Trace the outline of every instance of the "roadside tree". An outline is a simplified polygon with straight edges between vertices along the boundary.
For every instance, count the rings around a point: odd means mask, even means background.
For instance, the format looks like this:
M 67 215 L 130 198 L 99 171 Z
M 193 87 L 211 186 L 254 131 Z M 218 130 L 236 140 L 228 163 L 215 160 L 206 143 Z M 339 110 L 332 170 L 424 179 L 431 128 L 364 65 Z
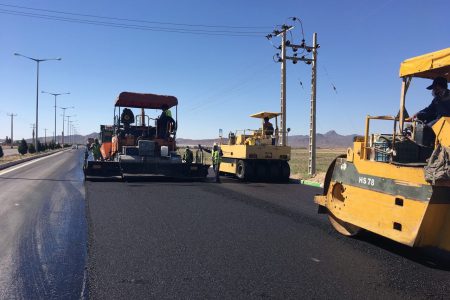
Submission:
M 44 144 L 42 144 L 38 139 L 37 144 L 38 148 L 37 146 L 37 152 L 41 152 L 46 150 L 45 149 Z
M 22 139 L 18 147 L 18 152 L 22 155 L 26 154 L 28 151 L 28 146 L 25 140 L 23 139 Z
M 32 154 L 35 153 L 36 153 L 36 149 L 34 145 L 35 144 L 30 143 L 28 147 L 28 153 Z

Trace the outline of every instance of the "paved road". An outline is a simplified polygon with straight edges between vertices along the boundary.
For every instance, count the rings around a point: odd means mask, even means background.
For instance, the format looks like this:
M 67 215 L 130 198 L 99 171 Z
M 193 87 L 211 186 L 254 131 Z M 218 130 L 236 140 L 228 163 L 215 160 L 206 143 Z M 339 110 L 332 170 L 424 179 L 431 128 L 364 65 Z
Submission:
M 357 239 L 342 237 L 333 230 L 324 216 L 316 214 L 317 209 L 311 199 L 318 189 L 296 184 L 241 184 L 225 178 L 222 184 L 177 182 L 86 182 L 86 190 L 89 232 L 88 288 L 92 299 L 206 299 L 210 298 L 233 299 L 250 299 L 273 298 L 278 299 L 323 298 L 448 298 L 450 294 L 450 272 L 431 261 L 423 254 L 368 233 Z
M 199 182 L 87 182 L 83 188 L 81 165 L 83 150 L 71 150 L 0 172 L 0 299 L 78 299 L 88 293 L 92 299 L 111 299 L 224 298 L 228 299 L 295 298 L 447 298 L 450 293 L 450 271 L 431 260 L 424 254 L 368 233 L 357 239 L 342 237 L 333 230 L 324 216 L 318 215 L 311 198 L 319 189 L 294 184 L 242 184 L 230 179 L 224 179 L 222 184 Z M 88 241 L 87 284 L 85 289 L 86 240 Z
M 84 279 L 84 271 L 86 256 L 86 229 L 84 192 L 81 168 L 83 150 L 69 150 L 11 168 L 0 172 L 0 299 L 79 299 L 82 294 Z

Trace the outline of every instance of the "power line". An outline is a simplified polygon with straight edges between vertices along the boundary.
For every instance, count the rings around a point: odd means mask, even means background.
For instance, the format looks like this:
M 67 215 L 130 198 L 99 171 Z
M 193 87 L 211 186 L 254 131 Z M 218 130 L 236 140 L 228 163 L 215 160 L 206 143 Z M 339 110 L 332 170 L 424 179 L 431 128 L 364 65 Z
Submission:
M 255 79 L 254 75 L 259 73 L 269 67 L 273 63 L 268 63 L 259 68 L 244 78 L 240 79 L 237 83 L 229 87 L 225 87 L 220 91 L 204 99 L 208 101 L 204 101 L 195 105 L 188 110 L 189 111 L 201 110 L 214 104 L 221 102 L 222 104 L 228 102 L 227 100 L 223 100 L 227 95 L 237 91 L 243 88 L 250 82 Z
M 259 37 L 263 36 L 263 32 L 253 31 L 249 31 L 219 30 L 191 29 L 172 27 L 148 26 L 144 25 L 110 22 L 94 20 L 75 18 L 46 14 L 36 13 L 14 10 L 0 9 L 0 14 L 5 14 L 26 17 L 44 19 L 56 21 L 70 22 L 73 23 L 95 25 L 99 26 L 112 27 L 126 29 L 130 29 L 152 31 L 159 32 L 178 33 L 191 34 L 210 35 L 231 36 L 254 37 Z
M 0 6 L 10 7 L 24 9 L 29 10 L 49 12 L 53 13 L 70 15 L 77 16 L 97 18 L 113 20 L 124 21 L 136 22 L 145 23 L 167 25 L 181 26 L 196 27 L 201 27 L 220 28 L 249 29 L 255 29 L 259 28 L 262 29 L 266 29 L 270 26 L 241 26 L 219 25 L 195 24 L 180 23 L 166 22 L 152 21 L 136 19 L 121 18 L 115 17 L 109 17 L 96 15 L 75 13 L 53 10 L 43 9 L 28 7 L 14 5 L 2 4 L 0 2 Z

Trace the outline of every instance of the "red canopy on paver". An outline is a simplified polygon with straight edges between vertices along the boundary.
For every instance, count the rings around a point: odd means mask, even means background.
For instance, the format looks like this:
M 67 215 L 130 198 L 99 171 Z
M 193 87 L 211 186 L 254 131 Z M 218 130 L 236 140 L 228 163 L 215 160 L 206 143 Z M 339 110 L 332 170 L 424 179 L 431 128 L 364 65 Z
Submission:
M 178 101 L 176 97 L 172 96 L 152 94 L 137 93 L 129 92 L 121 92 L 115 102 L 115 106 L 118 107 L 145 108 L 154 109 L 162 109 L 163 106 L 166 105 L 170 108 L 177 105 Z

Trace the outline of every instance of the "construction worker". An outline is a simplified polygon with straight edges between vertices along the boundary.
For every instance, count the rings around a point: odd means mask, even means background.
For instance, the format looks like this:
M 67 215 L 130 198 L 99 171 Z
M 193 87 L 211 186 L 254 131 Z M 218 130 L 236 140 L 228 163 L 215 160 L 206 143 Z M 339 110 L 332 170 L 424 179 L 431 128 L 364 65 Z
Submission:
M 424 122 L 431 127 L 435 123 L 443 116 L 450 116 L 450 90 L 448 90 L 448 86 L 447 79 L 443 77 L 436 77 L 431 85 L 426 88 L 431 91 L 434 98 L 429 106 L 420 111 L 413 116 L 413 118 L 416 118 Z
M 102 157 L 100 149 L 101 145 L 99 144 L 99 140 L 96 138 L 94 142 L 94 144 L 92 144 L 91 148 L 93 156 L 93 157 L 95 161 L 102 160 Z
M 158 119 L 157 123 L 158 129 L 158 134 L 159 138 L 166 139 L 170 134 L 170 132 L 174 131 L 176 126 L 174 119 L 173 120 L 172 115 L 168 105 L 166 104 L 165 104 L 161 106 L 162 112 Z
M 170 110 L 168 105 L 166 104 L 164 104 L 161 106 L 162 112 L 160 116 L 160 118 L 167 117 L 171 117 L 172 119 L 172 114 Z
M 271 122 L 269 122 L 269 118 L 267 117 L 264 118 L 263 129 L 263 134 L 266 136 L 272 136 L 274 131 L 274 130 L 273 126 Z
M 193 161 L 193 153 L 190 149 L 189 146 L 186 146 L 185 152 L 183 156 L 183 161 L 188 164 L 191 164 Z
M 202 146 L 200 144 L 198 145 L 199 149 L 206 152 L 211 153 L 212 157 L 213 169 L 215 173 L 215 181 L 218 183 L 220 183 L 220 167 L 221 159 L 223 155 L 222 151 L 218 145 L 216 144 L 218 143 L 214 143 L 212 150 L 209 150 L 205 148 L 202 148 Z

